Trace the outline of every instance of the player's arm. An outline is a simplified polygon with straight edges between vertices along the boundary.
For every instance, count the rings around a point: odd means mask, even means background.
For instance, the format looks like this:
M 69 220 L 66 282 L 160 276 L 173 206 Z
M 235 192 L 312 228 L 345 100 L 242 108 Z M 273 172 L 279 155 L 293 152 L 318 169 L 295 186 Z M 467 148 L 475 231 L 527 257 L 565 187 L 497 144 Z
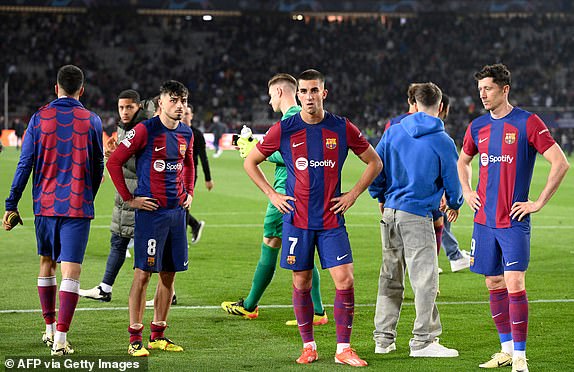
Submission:
M 378 200 L 381 213 L 381 215 L 384 210 L 384 195 L 387 189 L 386 184 L 386 176 L 384 171 L 381 171 L 373 181 L 368 187 L 368 191 L 372 198 L 376 198 Z M 377 145 L 375 150 L 382 163 L 385 143 L 383 139 L 384 135 L 383 136 Z
M 259 166 L 267 157 L 279 149 L 281 136 L 281 127 L 280 123 L 276 123 L 269 130 L 263 143 L 258 143 L 256 147 L 250 152 L 244 162 L 244 168 L 248 175 L 252 180 L 267 196 L 272 204 L 282 213 L 286 213 L 294 209 L 288 202 L 296 200 L 291 196 L 277 193 L 269 183 L 265 177 Z
M 511 209 L 510 217 L 519 221 L 529 214 L 537 212 L 544 207 L 557 190 L 565 176 L 570 166 L 567 159 L 559 145 L 555 143 L 543 153 L 544 158 L 551 163 L 551 167 L 546 184 L 539 196 L 537 200 L 533 202 L 529 200 L 525 202 L 515 202 Z
M 282 213 L 286 213 L 293 210 L 293 207 L 287 201 L 295 201 L 295 198 L 287 195 L 276 192 L 267 180 L 259 166 L 260 163 L 264 161 L 266 158 L 255 146 L 244 161 L 244 168 L 250 178 L 263 192 L 269 199 L 272 204 Z
M 478 151 L 471 133 L 472 122 L 467 128 L 464 138 L 462 147 L 457 164 L 458 174 L 462 189 L 464 199 L 471 209 L 475 212 L 481 207 L 481 202 L 477 192 L 473 190 L 471 186 L 472 174 L 472 161 L 474 156 Z
M 471 188 L 472 170 L 472 164 L 473 156 L 466 154 L 463 149 L 460 154 L 457 164 L 459 178 L 461 185 L 464 199 L 471 209 L 475 212 L 481 207 L 480 199 L 476 191 Z
M 34 124 L 37 114 L 34 114 L 29 122 L 28 129 L 25 135 L 22 145 L 20 157 L 15 173 L 9 195 L 5 202 L 6 212 L 18 212 L 18 204 L 34 166 L 34 155 L 35 150 L 34 146 L 35 140 L 35 128 Z
M 103 178 L 104 166 L 103 137 L 103 131 L 101 119 L 97 115 L 93 114 L 92 119 L 92 131 L 93 129 L 92 138 L 92 189 L 94 200 L 98 191 Z
M 332 198 L 330 201 L 336 203 L 329 209 L 336 214 L 340 213 L 344 213 L 354 204 L 356 200 L 367 188 L 380 173 L 382 169 L 382 162 L 379 156 L 370 144 L 367 149 L 358 156 L 367 166 L 358 181 L 349 192 L 345 193 L 338 197 Z
M 154 199 L 146 197 L 134 197 L 127 187 L 123 173 L 122 167 L 128 160 L 132 156 L 139 150 L 144 148 L 147 142 L 147 129 L 143 124 L 139 124 L 133 129 L 134 133 L 134 137 L 128 136 L 120 143 L 118 147 L 111 155 L 106 166 L 116 189 L 124 201 L 130 208 L 137 209 L 141 209 L 151 211 L 155 210 L 159 207 Z

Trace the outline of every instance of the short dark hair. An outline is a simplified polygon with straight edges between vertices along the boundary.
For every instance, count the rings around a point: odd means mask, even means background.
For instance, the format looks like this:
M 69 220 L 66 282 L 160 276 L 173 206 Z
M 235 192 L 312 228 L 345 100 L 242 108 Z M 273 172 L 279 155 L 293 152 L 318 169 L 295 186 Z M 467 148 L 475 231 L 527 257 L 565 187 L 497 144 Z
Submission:
M 409 86 L 407 93 L 408 101 L 408 102 L 410 105 L 414 105 L 416 103 L 415 94 L 416 88 L 419 83 L 411 83 Z
M 160 87 L 160 95 L 163 94 L 176 95 L 174 96 L 180 97 L 189 96 L 189 92 L 185 85 L 178 81 L 172 80 L 168 80 L 163 83 Z
M 483 66 L 481 70 L 475 73 L 474 78 L 478 81 L 488 77 L 492 78 L 494 83 L 501 87 L 507 85 L 511 86 L 511 74 L 508 67 L 501 63 L 496 64 Z
M 325 79 L 324 75 L 320 72 L 314 69 L 309 69 L 304 71 L 298 76 L 298 80 L 306 80 L 304 81 L 313 80 L 318 80 L 322 83 L 324 83 Z
M 297 89 L 297 81 L 292 75 L 285 73 L 279 73 L 275 75 L 268 81 L 268 87 L 269 87 L 274 84 L 281 82 L 285 82 L 291 85 L 292 85 L 295 90 Z
M 74 65 L 64 65 L 58 70 L 57 77 L 57 84 L 68 94 L 72 95 L 78 92 L 84 84 L 84 75 L 81 69 Z
M 431 82 L 417 84 L 414 90 L 414 96 L 417 104 L 421 105 L 425 107 L 432 107 L 440 104 L 442 97 L 442 93 L 439 87 L 435 84 Z
M 141 99 L 139 93 L 136 91 L 132 89 L 128 89 L 123 91 L 118 95 L 118 100 L 121 99 L 130 99 L 136 103 L 136 104 L 140 104 Z
M 450 97 L 447 95 L 443 93 L 441 102 L 443 106 L 443 109 L 445 109 L 450 106 Z
M 443 93 L 441 102 L 442 106 L 438 116 L 440 118 L 445 122 L 448 115 L 450 103 L 450 99 L 449 96 Z

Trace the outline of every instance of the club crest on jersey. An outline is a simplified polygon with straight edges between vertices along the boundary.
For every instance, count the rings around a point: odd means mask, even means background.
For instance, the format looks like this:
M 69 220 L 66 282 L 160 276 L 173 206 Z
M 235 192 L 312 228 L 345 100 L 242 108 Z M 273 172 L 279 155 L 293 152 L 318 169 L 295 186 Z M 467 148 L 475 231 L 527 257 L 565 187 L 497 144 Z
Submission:
M 185 153 L 187 149 L 186 145 L 184 144 L 180 144 L 179 146 L 179 150 L 181 155 L 185 155 Z
M 515 143 L 516 139 L 516 133 L 514 132 L 510 132 L 505 134 L 505 143 L 510 145 Z
M 148 257 L 147 262 L 148 266 L 154 266 L 155 262 L 155 257 Z
M 336 148 L 337 144 L 337 142 L 336 138 L 326 138 L 326 148 L 331 150 Z
M 294 265 L 296 261 L 296 256 L 294 255 L 288 255 L 286 260 L 289 265 Z

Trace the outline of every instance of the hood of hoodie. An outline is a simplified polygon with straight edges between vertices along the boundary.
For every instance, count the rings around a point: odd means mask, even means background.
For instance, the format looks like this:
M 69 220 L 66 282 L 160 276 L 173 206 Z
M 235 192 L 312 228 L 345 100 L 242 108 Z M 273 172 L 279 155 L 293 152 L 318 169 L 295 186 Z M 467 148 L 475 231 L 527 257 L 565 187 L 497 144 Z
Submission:
M 144 109 L 140 108 L 135 114 L 131 121 L 127 124 L 124 124 L 121 120 L 119 121 L 118 126 L 122 128 L 127 131 L 131 129 L 141 122 L 150 118 L 148 114 Z
M 441 119 L 427 114 L 423 112 L 418 112 L 408 116 L 401 120 L 400 124 L 404 129 L 411 137 L 416 138 L 435 133 L 439 132 L 444 131 L 444 124 Z

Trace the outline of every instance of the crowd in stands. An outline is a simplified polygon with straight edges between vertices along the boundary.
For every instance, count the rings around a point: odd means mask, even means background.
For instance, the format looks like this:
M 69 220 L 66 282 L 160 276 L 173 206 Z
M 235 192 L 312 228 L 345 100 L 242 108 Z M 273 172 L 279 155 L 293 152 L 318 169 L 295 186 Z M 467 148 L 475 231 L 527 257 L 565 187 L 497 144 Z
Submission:
M 326 74 L 329 93 L 326 103 L 327 110 L 347 116 L 371 137 L 377 138 L 386 119 L 406 111 L 406 90 L 410 82 L 434 81 L 451 97 L 452 109 L 447 128 L 459 144 L 469 120 L 481 113 L 481 105 L 473 75 L 482 65 L 500 62 L 507 64 L 513 73 L 512 103 L 525 107 L 574 107 L 574 90 L 567 88 L 574 75 L 569 66 L 574 56 L 574 24 L 572 15 L 555 15 L 505 16 L 436 14 L 405 18 L 389 17 L 341 18 L 337 21 L 309 17 L 297 22 L 289 16 L 256 14 L 232 17 L 216 17 L 208 23 L 195 16 L 160 16 L 138 15 L 134 12 L 98 12 L 94 10 L 84 14 L 0 13 L 0 33 L 4 36 L 0 48 L 0 64 L 3 79 L 9 76 L 9 112 L 26 120 L 39 107 L 54 97 L 52 80 L 61 65 L 71 63 L 80 66 L 86 73 L 86 93 L 82 100 L 88 108 L 99 113 L 109 130 L 115 123 L 117 93 L 128 88 L 135 88 L 145 97 L 155 96 L 161 81 L 175 78 L 188 86 L 196 113 L 196 123 L 208 130 L 213 116 L 217 115 L 234 131 L 247 122 L 262 132 L 279 117 L 269 109 L 266 82 L 276 72 L 288 72 L 295 75 L 308 68 L 316 68 Z

